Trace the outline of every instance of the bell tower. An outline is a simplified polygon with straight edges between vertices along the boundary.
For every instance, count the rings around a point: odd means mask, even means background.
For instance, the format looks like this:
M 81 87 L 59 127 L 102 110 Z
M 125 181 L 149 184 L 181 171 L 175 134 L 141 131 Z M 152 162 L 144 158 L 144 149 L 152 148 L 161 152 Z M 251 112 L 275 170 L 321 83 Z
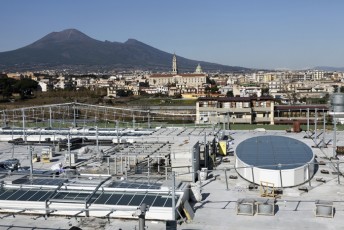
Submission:
M 177 59 L 175 54 L 173 55 L 172 66 L 172 74 L 176 75 L 177 73 L 178 75 L 177 63 Z

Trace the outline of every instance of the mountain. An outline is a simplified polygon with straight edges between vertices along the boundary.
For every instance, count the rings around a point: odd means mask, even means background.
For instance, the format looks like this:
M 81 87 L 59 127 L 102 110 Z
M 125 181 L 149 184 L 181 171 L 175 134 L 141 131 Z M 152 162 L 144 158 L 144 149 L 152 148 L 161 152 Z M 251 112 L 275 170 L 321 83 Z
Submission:
M 69 29 L 59 32 L 53 32 L 49 34 L 29 45 L 12 51 L 4 52 L 0 52 L 0 70 L 28 70 L 44 68 L 58 68 L 66 66 L 73 66 L 101 68 L 115 68 L 128 69 L 137 68 L 149 70 L 166 71 L 170 71 L 172 63 L 172 54 L 162 51 L 134 39 L 129 39 L 123 43 L 117 42 L 101 41 L 94 39 L 75 29 Z M 247 71 L 250 69 L 222 65 L 206 62 L 187 59 L 177 56 L 178 68 L 182 71 L 194 71 L 199 62 L 202 66 L 203 70 L 208 71 Z
M 318 66 L 313 68 L 315 70 L 319 70 L 332 72 L 333 70 L 333 72 L 337 71 L 338 72 L 342 72 L 344 71 L 344 67 L 338 67 L 322 66 Z

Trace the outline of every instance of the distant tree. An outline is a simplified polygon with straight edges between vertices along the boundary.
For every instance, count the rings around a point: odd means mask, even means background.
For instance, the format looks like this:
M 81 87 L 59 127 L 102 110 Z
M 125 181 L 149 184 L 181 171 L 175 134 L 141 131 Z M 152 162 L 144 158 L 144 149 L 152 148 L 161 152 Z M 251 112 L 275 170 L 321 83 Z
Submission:
M 227 91 L 226 96 L 229 97 L 234 97 L 233 91 Z
M 116 91 L 116 95 L 120 97 L 126 97 L 131 96 L 133 95 L 133 91 L 131 90 L 126 90 L 120 89 Z
M 329 92 L 328 94 L 327 92 L 323 98 L 322 97 L 323 101 L 322 99 L 323 104 L 327 104 L 329 102 L 330 98 Z
M 262 88 L 262 95 L 265 96 L 271 95 L 269 93 L 269 88 Z
M 205 90 L 206 93 L 209 93 L 211 88 L 208 86 L 206 86 L 204 90 Z
M 210 90 L 212 94 L 213 93 L 217 93 L 219 89 L 218 89 L 217 85 L 213 85 Z
M 24 99 L 33 94 L 32 93 L 32 92 L 37 90 L 38 88 L 38 82 L 33 80 L 29 78 L 24 78 L 18 81 L 14 84 L 14 90 L 19 93 L 20 93 L 21 99 Z
M 329 96 L 330 98 L 329 94 L 326 94 L 324 97 L 320 98 L 307 98 L 307 104 L 327 104 L 329 100 Z
M 113 105 L 113 101 L 110 99 L 109 99 L 104 102 L 108 105 Z
M 343 93 L 344 93 L 344 86 L 341 86 L 340 88 L 340 92 Z
M 153 97 L 159 98 L 164 97 L 165 97 L 165 98 L 169 96 L 166 94 L 161 93 L 163 92 L 159 92 L 154 94 L 153 93 Z
M 207 84 L 216 85 L 216 81 L 214 79 L 210 79 L 208 76 L 206 79 L 206 82 Z
M 0 78 L 0 91 L 3 97 L 3 99 L 7 99 L 11 96 L 14 91 L 14 86 L 18 80 L 13 79 L 6 76 Z
M 307 98 L 305 97 L 303 97 L 299 99 L 299 102 L 304 103 L 308 104 L 307 103 Z
M 174 98 L 179 99 L 183 98 L 181 97 L 183 96 L 179 93 L 178 93 L 174 95 Z
M 13 87 L 10 86 L 10 85 L 6 85 L 2 92 L 2 93 L 4 100 L 5 98 L 7 99 L 12 96 L 13 91 Z
M 256 97 L 254 98 L 258 97 L 257 93 L 255 92 L 253 93 L 249 96 L 254 97 Z
M 149 82 L 145 81 L 146 82 L 139 82 L 139 87 L 149 87 Z
M 139 95 L 143 96 L 148 95 L 146 91 L 140 90 L 138 92 Z
M 219 89 L 218 88 L 216 85 L 212 85 L 211 87 L 207 86 L 205 88 L 205 92 L 208 93 L 213 93 L 211 94 L 216 93 L 217 93 Z

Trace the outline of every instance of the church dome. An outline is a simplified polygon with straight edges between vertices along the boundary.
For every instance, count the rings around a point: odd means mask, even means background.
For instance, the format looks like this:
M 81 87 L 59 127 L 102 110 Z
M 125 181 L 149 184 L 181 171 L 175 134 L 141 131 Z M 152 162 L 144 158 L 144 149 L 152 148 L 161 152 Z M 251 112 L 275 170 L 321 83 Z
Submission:
M 203 72 L 202 69 L 201 65 L 199 63 L 196 68 L 195 73 L 198 73 L 199 74 Z

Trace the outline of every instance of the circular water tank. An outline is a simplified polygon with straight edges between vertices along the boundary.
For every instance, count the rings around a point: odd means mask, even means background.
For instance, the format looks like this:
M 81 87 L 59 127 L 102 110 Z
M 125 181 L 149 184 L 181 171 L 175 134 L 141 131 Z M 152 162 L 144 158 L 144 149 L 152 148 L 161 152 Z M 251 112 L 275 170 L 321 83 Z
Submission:
M 336 112 L 344 112 L 344 94 L 342 93 L 335 93 L 332 95 L 331 102 L 331 106 L 333 107 L 333 111 Z
M 309 180 L 314 175 L 314 154 L 311 148 L 304 143 L 296 139 L 288 137 L 267 135 L 269 136 L 259 136 L 250 138 L 243 141 L 236 147 L 236 169 L 240 176 L 247 180 L 256 184 L 260 184 L 262 182 L 267 182 L 276 187 L 290 187 L 302 184 Z

